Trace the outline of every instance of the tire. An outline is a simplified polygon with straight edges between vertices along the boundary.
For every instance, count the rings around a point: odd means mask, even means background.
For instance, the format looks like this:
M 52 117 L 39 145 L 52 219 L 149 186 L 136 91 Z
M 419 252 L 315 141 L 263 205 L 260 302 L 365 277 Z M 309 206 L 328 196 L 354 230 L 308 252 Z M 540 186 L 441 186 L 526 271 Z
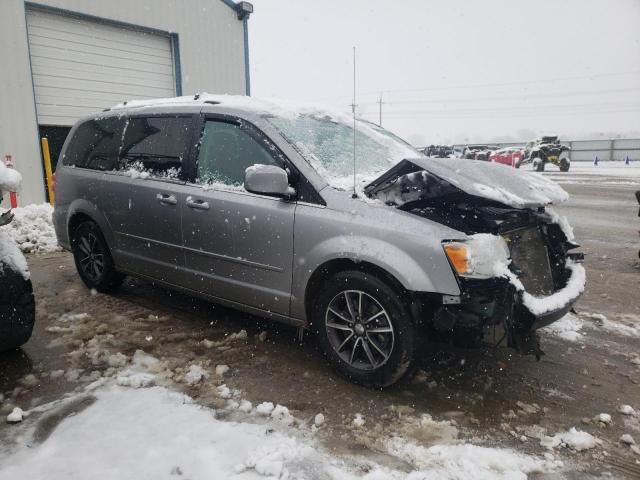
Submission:
M 560 161 L 559 167 L 561 172 L 568 172 L 570 167 L 570 163 L 563 159 L 563 160 Z
M 73 235 L 72 250 L 77 271 L 86 286 L 103 293 L 107 293 L 113 291 L 119 287 L 124 279 L 124 275 L 116 271 L 108 246 L 98 226 L 93 221 L 85 221 L 77 227 Z
M 24 278 L 22 274 L 9 268 L 6 264 L 0 263 L 0 351 L 4 351 L 16 349 L 27 342 L 31 336 L 35 320 L 35 302 L 31 280 Z
M 543 160 L 537 157 L 535 158 L 534 158 L 532 163 L 533 165 L 533 169 L 537 172 L 543 172 L 545 168 L 545 164 Z
M 332 275 L 321 286 L 312 309 L 311 328 L 324 355 L 338 373 L 350 381 L 368 387 L 384 388 L 398 382 L 410 369 L 415 357 L 417 333 L 409 311 L 398 292 L 376 276 L 360 271 L 344 271 Z M 351 304 L 351 312 L 346 302 L 347 296 Z

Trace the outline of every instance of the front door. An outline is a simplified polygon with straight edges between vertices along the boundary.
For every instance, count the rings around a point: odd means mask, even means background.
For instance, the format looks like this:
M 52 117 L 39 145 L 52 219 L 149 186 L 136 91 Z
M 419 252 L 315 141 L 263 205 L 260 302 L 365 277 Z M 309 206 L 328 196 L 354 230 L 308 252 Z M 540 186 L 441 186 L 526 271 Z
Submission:
M 189 194 L 182 209 L 184 247 L 186 268 L 191 271 L 190 288 L 230 301 L 277 314 L 288 315 L 290 306 L 293 252 L 293 231 L 295 203 L 281 199 L 249 193 L 243 187 L 245 169 L 254 164 L 266 164 L 284 167 L 284 159 L 266 139 L 245 122 L 210 118 L 204 122 L 195 171 L 195 184 L 191 185 Z

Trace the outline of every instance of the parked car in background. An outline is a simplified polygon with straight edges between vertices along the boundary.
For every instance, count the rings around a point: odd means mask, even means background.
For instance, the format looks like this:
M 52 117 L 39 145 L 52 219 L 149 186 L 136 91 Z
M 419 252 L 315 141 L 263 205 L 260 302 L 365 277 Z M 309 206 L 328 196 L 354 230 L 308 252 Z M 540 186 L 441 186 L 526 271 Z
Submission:
M 471 159 L 484 161 L 488 161 L 490 153 L 494 150 L 496 150 L 500 147 L 493 145 L 467 145 L 463 151 L 463 158 L 467 159 Z
M 489 161 L 515 167 L 518 163 L 522 161 L 524 147 L 507 147 L 491 152 L 489 156 Z
M 421 150 L 427 157 L 438 158 L 448 158 L 455 157 L 455 153 L 452 146 L 444 145 L 431 145 Z
M 26 259 L 14 241 L 2 228 L 10 223 L 13 219 L 13 215 L 10 209 L 0 215 L 0 352 L 15 349 L 27 342 L 31 336 L 35 320 L 35 302 L 32 285 Z M 22 178 L 17 171 L 8 169 L 0 160 L 0 202 L 3 192 L 17 191 Z
M 543 177 L 494 165 L 460 159 L 429 159 L 391 133 L 369 122 L 357 121 L 358 161 L 353 165 L 353 118 L 310 107 L 300 109 L 246 97 L 204 95 L 152 101 L 131 102 L 80 120 L 68 135 L 57 168 L 54 225 L 60 245 L 72 251 L 80 277 L 89 288 L 108 293 L 121 283 L 125 274 L 138 276 L 201 298 L 310 330 L 335 370 L 354 382 L 379 388 L 393 384 L 410 370 L 418 351 L 428 348 L 421 338 L 471 345 L 500 338 L 523 354 L 541 355 L 536 330 L 566 315 L 584 288 L 585 274 L 563 221 L 544 207 L 569 198 L 561 186 Z
M 536 172 L 544 172 L 546 164 L 551 163 L 559 167 L 560 171 L 565 172 L 569 171 L 570 165 L 570 147 L 561 144 L 557 136 L 544 136 L 527 144 L 524 151 L 524 157 L 520 162 L 516 164 L 516 168 L 530 163 Z

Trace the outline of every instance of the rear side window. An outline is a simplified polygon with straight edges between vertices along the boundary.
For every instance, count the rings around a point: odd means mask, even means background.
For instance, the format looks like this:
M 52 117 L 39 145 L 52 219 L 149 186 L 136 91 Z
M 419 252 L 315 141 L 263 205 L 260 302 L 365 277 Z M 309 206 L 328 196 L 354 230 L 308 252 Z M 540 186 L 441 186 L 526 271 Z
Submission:
M 154 176 L 173 178 L 178 177 L 182 169 L 184 161 L 188 154 L 188 149 L 191 132 L 191 117 L 135 117 L 129 119 L 124 135 L 123 144 L 120 155 L 121 159 L 120 170 L 144 172 Z
M 99 170 L 112 170 L 117 168 L 119 149 L 126 121 L 120 117 L 111 117 L 100 119 L 93 119 L 78 126 L 65 151 L 63 158 L 63 165 Z

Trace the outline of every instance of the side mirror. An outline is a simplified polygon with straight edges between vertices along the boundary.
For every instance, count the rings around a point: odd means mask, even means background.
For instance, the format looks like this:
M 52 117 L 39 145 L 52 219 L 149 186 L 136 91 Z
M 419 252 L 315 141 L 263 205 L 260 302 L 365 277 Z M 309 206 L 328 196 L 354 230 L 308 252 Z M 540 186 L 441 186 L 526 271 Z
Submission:
M 256 164 L 249 167 L 245 170 L 244 187 L 248 192 L 290 199 L 296 194 L 295 189 L 289 186 L 289 182 L 287 172 L 283 169 L 277 166 L 260 164 Z

